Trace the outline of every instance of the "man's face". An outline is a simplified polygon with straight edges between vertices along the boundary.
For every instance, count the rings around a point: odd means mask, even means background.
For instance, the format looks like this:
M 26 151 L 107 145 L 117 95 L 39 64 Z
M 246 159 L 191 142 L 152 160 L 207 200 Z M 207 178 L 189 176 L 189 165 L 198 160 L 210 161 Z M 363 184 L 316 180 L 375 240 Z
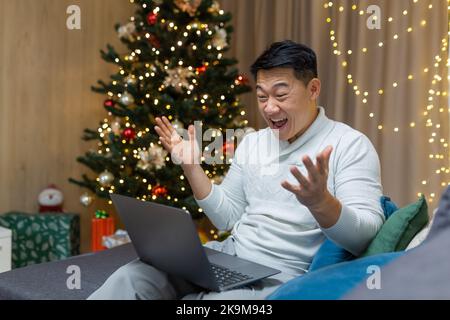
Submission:
M 279 140 L 293 140 L 303 133 L 315 118 L 316 114 L 315 100 L 320 92 L 320 81 L 314 78 L 307 86 L 300 80 L 295 77 L 294 70 L 289 68 L 274 68 L 267 70 L 259 70 L 257 74 L 256 85 L 256 91 L 259 109 L 263 117 L 271 129 L 278 133 Z

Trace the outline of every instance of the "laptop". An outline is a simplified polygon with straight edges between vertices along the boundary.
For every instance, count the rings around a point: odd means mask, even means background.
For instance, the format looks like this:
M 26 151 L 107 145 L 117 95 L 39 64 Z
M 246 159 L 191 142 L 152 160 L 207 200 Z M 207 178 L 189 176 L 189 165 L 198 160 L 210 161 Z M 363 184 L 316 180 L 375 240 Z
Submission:
M 281 272 L 278 270 L 212 249 L 203 247 L 197 233 L 195 226 L 189 213 L 184 210 L 151 202 L 146 202 L 122 195 L 112 194 L 111 198 L 128 232 L 133 245 L 141 261 L 169 274 L 178 276 L 196 285 L 209 290 L 219 292 L 246 285 Z

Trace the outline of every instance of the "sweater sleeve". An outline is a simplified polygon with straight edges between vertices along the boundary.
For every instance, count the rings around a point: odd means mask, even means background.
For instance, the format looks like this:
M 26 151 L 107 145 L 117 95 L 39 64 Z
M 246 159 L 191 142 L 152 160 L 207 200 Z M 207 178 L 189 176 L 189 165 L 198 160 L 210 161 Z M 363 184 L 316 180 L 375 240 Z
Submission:
M 323 232 L 332 240 L 357 257 L 364 251 L 376 234 L 384 222 L 384 217 L 380 202 L 380 198 L 382 194 L 379 159 L 376 151 L 368 138 L 363 134 L 356 132 L 350 132 L 345 134 L 335 149 L 336 154 L 334 159 L 335 181 L 335 197 L 342 203 L 342 209 L 337 223 L 329 228 L 322 228 Z
M 205 213 L 217 229 L 224 231 L 231 230 L 236 222 L 238 221 L 244 212 L 245 208 L 248 204 L 244 194 L 243 181 L 244 172 L 243 167 L 246 156 L 248 136 L 245 136 L 235 151 L 235 154 L 228 172 L 220 185 L 213 184 L 210 193 L 202 200 L 195 198 L 198 205 L 203 209 Z

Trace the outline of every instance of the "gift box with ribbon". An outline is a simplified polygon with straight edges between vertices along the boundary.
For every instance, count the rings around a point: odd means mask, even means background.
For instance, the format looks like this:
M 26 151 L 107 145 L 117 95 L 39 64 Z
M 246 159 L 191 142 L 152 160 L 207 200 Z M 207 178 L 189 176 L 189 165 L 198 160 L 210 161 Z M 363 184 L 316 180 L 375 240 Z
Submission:
M 109 216 L 104 210 L 96 210 L 95 216 L 92 220 L 92 228 L 91 249 L 93 252 L 100 251 L 107 248 L 103 245 L 103 236 L 109 236 L 113 235 L 115 231 L 115 227 L 114 218 Z

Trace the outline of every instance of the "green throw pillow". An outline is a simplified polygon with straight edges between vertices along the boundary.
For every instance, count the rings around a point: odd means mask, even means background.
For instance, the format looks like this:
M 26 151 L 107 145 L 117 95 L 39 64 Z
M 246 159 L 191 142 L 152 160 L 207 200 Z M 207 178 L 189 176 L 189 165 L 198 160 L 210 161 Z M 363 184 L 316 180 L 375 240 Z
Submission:
M 424 196 L 422 196 L 418 201 L 407 206 L 399 209 L 392 214 L 386 221 L 361 257 L 369 256 L 382 253 L 392 252 L 405 250 L 408 245 L 415 235 L 427 224 L 429 219 L 428 215 L 427 204 Z

